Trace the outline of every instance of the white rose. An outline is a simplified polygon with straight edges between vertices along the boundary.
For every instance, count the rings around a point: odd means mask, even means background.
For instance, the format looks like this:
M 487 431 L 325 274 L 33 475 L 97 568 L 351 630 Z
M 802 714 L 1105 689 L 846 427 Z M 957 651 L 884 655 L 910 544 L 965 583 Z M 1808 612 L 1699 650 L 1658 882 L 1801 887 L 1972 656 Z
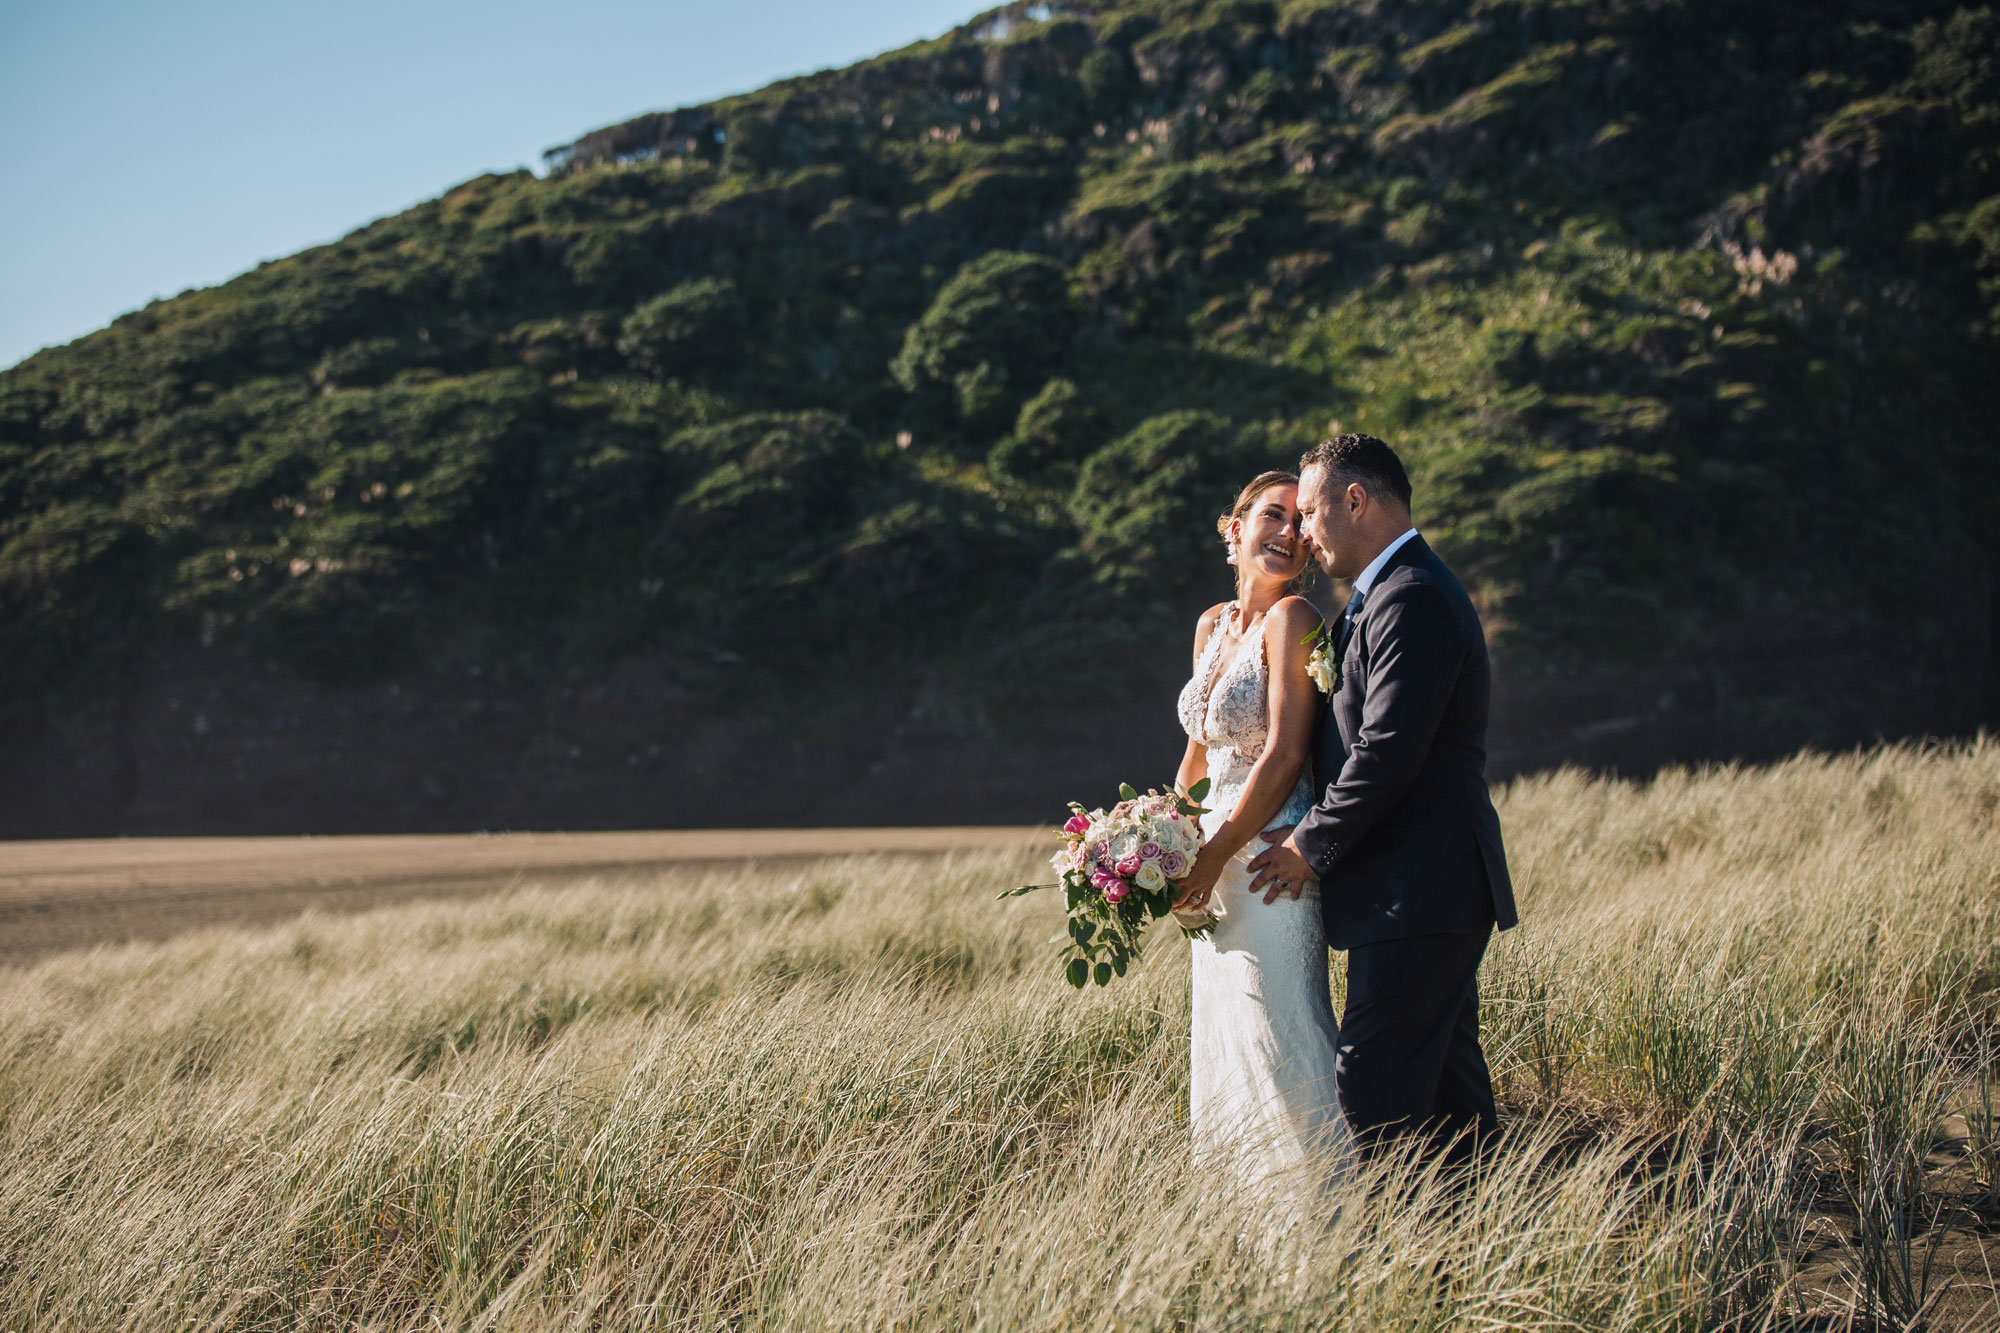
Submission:
M 1323 646 L 1314 650 L 1309 659 L 1307 670 L 1310 678 L 1321 692 L 1330 694 L 1334 691 L 1338 678 L 1338 668 L 1329 650 Z
M 1139 887 L 1148 891 L 1158 891 L 1166 886 L 1167 881 L 1158 861 L 1149 860 L 1141 863 L 1140 869 L 1133 878 Z

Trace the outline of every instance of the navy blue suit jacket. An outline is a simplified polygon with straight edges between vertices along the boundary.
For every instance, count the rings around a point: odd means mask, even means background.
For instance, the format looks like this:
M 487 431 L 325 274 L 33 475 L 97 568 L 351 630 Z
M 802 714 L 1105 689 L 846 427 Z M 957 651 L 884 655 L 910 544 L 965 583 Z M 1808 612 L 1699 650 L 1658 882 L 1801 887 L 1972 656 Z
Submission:
M 1485 638 L 1476 611 L 1459 581 L 1420 537 L 1413 537 L 1388 560 L 1363 602 L 1345 646 L 1340 683 L 1319 718 L 1314 745 L 1315 776 L 1323 786 L 1319 802 L 1298 825 L 1292 838 L 1318 874 L 1327 940 L 1336 949 L 1428 935 L 1482 933 L 1496 923 L 1504 930 L 1518 921 L 1499 822 L 1483 776 L 1491 678 Z

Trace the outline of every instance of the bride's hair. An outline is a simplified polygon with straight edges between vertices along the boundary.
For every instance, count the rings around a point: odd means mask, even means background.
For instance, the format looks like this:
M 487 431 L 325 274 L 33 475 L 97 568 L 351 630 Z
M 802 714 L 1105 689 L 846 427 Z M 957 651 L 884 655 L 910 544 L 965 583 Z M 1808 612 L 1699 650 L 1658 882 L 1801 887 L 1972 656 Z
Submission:
M 1268 470 L 1253 478 L 1239 493 L 1231 508 L 1217 519 L 1217 530 L 1225 546 L 1227 563 L 1237 565 L 1237 555 L 1229 531 L 1232 524 L 1246 516 L 1263 492 L 1277 485 L 1298 485 L 1299 477 L 1294 473 L 1282 470 Z M 1289 582 L 1293 593 L 1303 595 L 1310 582 L 1315 566 L 1309 559 L 1301 572 Z M 1240 598 L 1242 577 L 1240 567 L 1237 572 L 1238 593 Z

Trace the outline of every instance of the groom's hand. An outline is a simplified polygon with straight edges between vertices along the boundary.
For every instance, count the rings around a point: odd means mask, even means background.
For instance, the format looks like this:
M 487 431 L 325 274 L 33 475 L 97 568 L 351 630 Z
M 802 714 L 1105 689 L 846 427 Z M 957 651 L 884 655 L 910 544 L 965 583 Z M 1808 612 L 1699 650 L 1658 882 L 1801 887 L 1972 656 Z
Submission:
M 1265 904 L 1274 904 L 1282 893 L 1296 901 L 1308 880 L 1315 877 L 1310 865 L 1287 840 L 1295 826 L 1286 826 L 1263 832 L 1260 836 L 1270 845 L 1247 864 L 1254 877 L 1247 890 L 1251 895 L 1263 891 Z

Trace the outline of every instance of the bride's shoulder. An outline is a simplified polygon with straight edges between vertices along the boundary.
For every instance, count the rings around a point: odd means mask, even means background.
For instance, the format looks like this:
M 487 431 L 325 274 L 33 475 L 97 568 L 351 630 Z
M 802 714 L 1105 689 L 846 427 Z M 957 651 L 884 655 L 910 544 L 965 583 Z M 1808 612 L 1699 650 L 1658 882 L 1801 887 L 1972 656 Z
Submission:
M 1323 618 L 1317 607 L 1304 596 L 1291 595 L 1276 602 L 1266 616 L 1266 633 L 1296 637 L 1317 630 L 1323 623 Z
M 1323 621 L 1318 609 L 1306 598 L 1299 596 L 1288 596 L 1272 606 L 1264 621 L 1264 645 L 1267 660 L 1304 663 L 1310 642 L 1320 633 Z

